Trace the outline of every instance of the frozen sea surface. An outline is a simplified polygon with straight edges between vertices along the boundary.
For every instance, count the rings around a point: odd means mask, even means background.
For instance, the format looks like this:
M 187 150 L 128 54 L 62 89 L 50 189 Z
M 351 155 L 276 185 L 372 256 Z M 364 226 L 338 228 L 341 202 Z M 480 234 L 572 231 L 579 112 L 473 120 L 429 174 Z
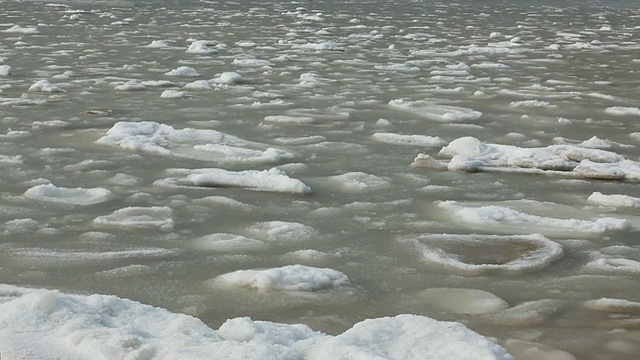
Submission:
M 41 358 L 53 354 L 62 359 L 113 358 L 207 358 L 214 352 L 225 358 L 323 359 L 384 358 L 485 359 L 636 359 L 640 351 L 640 190 L 640 6 L 635 1 L 517 1 L 495 2 L 370 1 L 236 2 L 196 1 L 0 1 L 0 285 L 0 350 L 3 359 Z

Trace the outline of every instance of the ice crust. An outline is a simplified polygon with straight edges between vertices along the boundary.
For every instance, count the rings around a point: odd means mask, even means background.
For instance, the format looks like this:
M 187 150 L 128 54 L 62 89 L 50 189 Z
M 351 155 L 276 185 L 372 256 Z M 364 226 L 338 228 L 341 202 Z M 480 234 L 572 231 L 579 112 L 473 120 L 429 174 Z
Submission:
M 394 360 L 509 360 L 513 359 L 504 349 L 458 323 L 437 321 L 423 316 L 405 315 L 366 320 L 337 336 L 326 335 L 301 324 L 292 325 L 252 320 L 248 317 L 229 319 L 217 330 L 208 327 L 198 319 L 114 296 L 96 295 L 85 296 L 64 294 L 57 291 L 25 289 L 7 285 L 0 285 L 0 348 L 4 357 L 50 358 L 54 353 L 57 358 L 74 359 L 102 358 L 107 359 L 257 359 L 308 359 L 317 360 L 367 358 L 382 358 Z

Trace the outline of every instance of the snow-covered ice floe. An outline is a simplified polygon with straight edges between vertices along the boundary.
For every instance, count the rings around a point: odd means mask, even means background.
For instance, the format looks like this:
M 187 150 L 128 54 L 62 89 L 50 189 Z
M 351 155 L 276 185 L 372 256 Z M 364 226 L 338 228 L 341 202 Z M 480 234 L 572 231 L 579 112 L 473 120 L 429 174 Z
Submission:
M 98 139 L 96 143 L 120 147 L 128 150 L 139 151 L 180 158 L 186 158 L 212 162 L 231 163 L 277 163 L 294 158 L 294 155 L 284 150 L 272 148 L 264 144 L 248 141 L 219 131 L 208 129 L 194 129 L 190 128 L 176 129 L 171 126 L 154 122 L 144 121 L 142 122 L 119 122 L 107 131 L 106 135 Z
M 406 135 L 393 133 L 383 132 L 377 132 L 372 135 L 372 138 L 377 141 L 384 143 L 398 145 L 415 146 L 430 147 L 434 147 L 446 145 L 445 141 L 439 137 L 435 136 L 417 135 Z
M 549 174 L 580 178 L 616 180 L 640 180 L 640 162 L 629 160 L 614 152 L 582 146 L 565 144 L 551 145 L 546 147 L 524 148 L 511 145 L 507 145 L 484 143 L 473 137 L 463 137 L 453 141 L 439 151 L 439 155 L 449 157 L 450 161 L 445 164 L 449 171 L 486 172 L 503 172 Z M 421 153 L 414 161 L 414 166 L 421 166 L 420 161 L 429 156 Z
M 534 232 L 554 235 L 568 233 L 582 234 L 597 233 L 603 233 L 609 231 L 623 231 L 632 229 L 631 221 L 625 219 L 606 217 L 590 220 L 557 218 L 530 214 L 507 207 L 498 205 L 474 206 L 454 201 L 443 201 L 437 203 L 437 207 L 444 211 L 449 218 L 459 224 L 464 224 L 473 228 L 486 228 L 496 231 L 496 226 L 510 231 L 527 233 Z
M 539 234 L 527 235 L 485 235 L 427 234 L 400 237 L 399 242 L 408 244 L 420 254 L 423 261 L 428 264 L 449 269 L 468 275 L 481 275 L 487 273 L 518 273 L 542 269 L 564 255 L 561 245 Z
M 615 194 L 609 195 L 602 194 L 601 192 L 594 192 L 588 197 L 588 201 L 598 205 L 612 207 L 640 207 L 640 198 L 628 196 L 628 195 Z
M 57 291 L 28 289 L 7 285 L 0 285 L 0 352 L 9 359 L 20 358 L 43 359 L 53 356 L 68 359 L 240 359 L 244 360 L 289 359 L 333 360 L 340 359 L 442 360 L 514 360 L 503 348 L 459 323 L 437 321 L 423 316 L 407 315 L 364 320 L 341 334 L 333 336 L 315 331 L 303 324 L 294 325 L 252 320 L 246 317 L 229 319 L 216 331 L 196 318 L 113 296 L 93 294 L 89 296 L 64 294 Z
M 482 116 L 481 112 L 471 109 L 449 105 L 438 104 L 437 102 L 424 100 L 418 101 L 408 101 L 401 99 L 398 99 L 389 101 L 389 105 L 393 108 L 411 113 L 427 119 L 442 122 L 464 122 L 476 120 Z
M 110 227 L 122 229 L 145 229 L 156 228 L 165 231 L 171 231 L 174 226 L 174 222 L 172 218 L 172 209 L 168 207 L 153 206 L 151 207 L 128 207 L 119 209 L 108 215 L 96 217 L 93 222 L 96 226 L 105 227 Z
M 319 231 L 312 227 L 301 223 L 285 221 L 267 221 L 257 223 L 251 226 L 246 229 L 247 234 L 265 241 L 274 242 L 289 242 L 308 241 L 320 237 Z
M 41 184 L 29 188 L 24 194 L 25 197 L 43 201 L 63 203 L 85 206 L 104 202 L 109 200 L 112 198 L 112 194 L 110 190 L 103 188 L 91 188 L 87 189 L 83 188 L 70 188 L 58 187 L 53 184 Z
M 154 185 L 168 187 L 182 186 L 193 187 L 204 187 L 237 188 L 257 191 L 286 193 L 295 194 L 308 194 L 312 193 L 312 189 L 301 181 L 288 176 L 281 170 L 274 168 L 267 170 L 254 170 L 232 171 L 216 168 L 208 168 L 204 169 L 169 169 L 168 173 L 181 176 L 167 178 L 156 181 Z
M 221 286 L 236 286 L 253 288 L 262 291 L 298 291 L 311 292 L 343 286 L 350 286 L 350 281 L 346 275 L 338 271 L 327 268 L 318 268 L 301 265 L 290 265 L 277 268 L 253 270 L 240 270 L 218 276 L 214 279 L 213 284 Z

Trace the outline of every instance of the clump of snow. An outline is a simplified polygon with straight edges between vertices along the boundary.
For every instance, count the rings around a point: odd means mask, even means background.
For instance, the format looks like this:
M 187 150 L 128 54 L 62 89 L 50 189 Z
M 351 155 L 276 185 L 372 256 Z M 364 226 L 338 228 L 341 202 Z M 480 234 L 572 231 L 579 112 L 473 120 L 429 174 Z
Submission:
M 458 323 L 437 321 L 423 316 L 407 315 L 366 320 L 356 324 L 349 330 L 336 336 L 326 335 L 301 324 L 290 325 L 240 318 L 227 320 L 216 332 L 196 318 L 113 296 L 97 295 L 67 295 L 56 291 L 27 289 L 0 284 L 0 346 L 3 350 L 3 357 L 43 359 L 55 354 L 58 358 L 179 359 L 204 359 L 219 358 L 253 360 L 276 359 L 313 359 L 320 360 L 364 358 L 380 358 L 395 360 L 514 360 L 503 348 Z M 303 270 L 294 268 L 275 275 L 281 275 L 279 284 L 290 287 L 343 285 L 347 283 L 346 276 L 333 270 Z M 304 282 L 299 278 L 305 275 L 311 276 Z
M 439 137 L 428 136 L 422 135 L 407 135 L 392 133 L 374 133 L 372 136 L 373 139 L 380 142 L 397 145 L 415 146 L 428 147 L 433 147 L 442 146 L 446 144 L 444 140 Z
M 233 84 L 238 83 L 242 81 L 242 77 L 239 73 L 235 72 L 224 72 L 217 77 L 211 80 L 216 83 L 227 84 Z
M 421 255 L 422 260 L 428 264 L 451 269 L 469 275 L 480 275 L 488 273 L 517 273 L 542 269 L 546 267 L 552 262 L 562 257 L 564 253 L 560 245 L 539 234 L 529 235 L 511 235 L 507 236 L 493 235 L 426 234 L 415 236 L 401 237 L 400 242 L 412 244 Z
M 215 278 L 213 283 L 216 285 L 231 286 L 248 287 L 257 289 L 261 291 L 300 291 L 309 292 L 329 289 L 337 287 L 350 285 L 350 281 L 346 275 L 336 270 L 325 268 L 318 268 L 301 265 L 292 265 L 277 268 L 258 270 L 241 270 L 219 276 Z
M 33 84 L 29 87 L 28 91 L 41 92 L 49 92 L 51 93 L 64 92 L 66 91 L 46 80 L 40 80 Z
M 605 195 L 599 192 L 594 192 L 589 196 L 587 200 L 596 204 L 604 206 L 617 207 L 640 207 L 640 198 L 623 195 L 616 194 L 612 195 Z
M 41 184 L 30 188 L 23 194 L 27 198 L 51 202 L 65 203 L 85 206 L 104 202 L 110 200 L 112 197 L 112 193 L 108 189 L 100 188 L 93 188 L 89 189 L 79 188 L 70 188 L 58 187 L 52 184 Z
M 171 231 L 174 226 L 174 222 L 172 218 L 172 209 L 168 207 L 153 206 L 151 207 L 129 207 L 118 209 L 109 215 L 96 217 L 93 222 L 96 225 L 100 226 L 127 229 L 137 229 L 156 228 L 165 231 Z
M 196 77 L 200 76 L 200 72 L 199 74 L 194 68 L 186 66 L 181 66 L 166 73 L 164 74 L 170 76 L 189 77 Z
M 209 169 L 198 169 L 194 170 L 180 169 L 175 169 L 172 171 L 186 176 L 169 178 L 156 181 L 155 185 L 164 186 L 184 186 L 207 187 L 238 188 L 257 191 L 286 193 L 293 194 L 309 194 L 313 192 L 310 187 L 299 180 L 291 178 L 282 171 L 276 168 L 261 171 L 257 170 L 232 171 L 215 168 Z
M 389 105 L 393 108 L 408 112 L 432 120 L 446 122 L 460 122 L 476 120 L 482 116 L 481 112 L 466 108 L 439 104 L 429 101 L 406 101 L 402 99 L 397 99 L 389 101 Z

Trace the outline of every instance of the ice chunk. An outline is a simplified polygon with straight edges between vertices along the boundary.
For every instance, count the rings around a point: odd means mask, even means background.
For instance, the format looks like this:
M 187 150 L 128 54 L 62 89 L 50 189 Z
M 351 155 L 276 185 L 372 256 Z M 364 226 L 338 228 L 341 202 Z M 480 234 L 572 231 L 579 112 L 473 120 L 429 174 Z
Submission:
M 168 207 L 152 206 L 154 207 L 128 207 L 117 210 L 109 215 L 96 217 L 93 221 L 95 225 L 103 227 L 112 227 L 126 229 L 137 229 L 156 228 L 165 231 L 171 231 L 174 226 L 174 222 L 172 218 L 172 209 Z
M 238 83 L 242 81 L 242 77 L 239 73 L 235 72 L 224 72 L 217 77 L 211 80 L 216 83 L 227 84 L 231 84 Z
M 594 192 L 589 196 L 587 200 L 596 204 L 604 206 L 619 207 L 640 207 L 640 198 L 623 195 L 616 194 L 612 195 L 605 195 L 599 192 Z
M 200 72 L 199 74 L 194 68 L 186 66 L 181 66 L 166 73 L 164 74 L 170 76 L 191 77 L 196 77 L 200 76 Z
M 112 193 L 108 189 L 100 188 L 91 188 L 87 189 L 83 188 L 70 188 L 58 187 L 52 184 L 42 184 L 29 188 L 24 194 L 25 197 L 44 201 L 64 203 L 85 206 L 104 202 L 110 200 L 112 197 Z
M 300 223 L 283 221 L 269 221 L 267 222 L 260 222 L 248 228 L 247 233 L 258 238 L 271 242 L 292 242 L 307 241 L 315 239 L 319 237 L 319 232 L 311 226 L 305 225 Z
M 389 187 L 391 185 L 389 181 L 380 177 L 362 172 L 349 172 L 343 174 L 329 177 L 329 181 L 335 184 L 343 190 L 351 192 L 361 192 L 378 190 Z
M 51 93 L 64 92 L 66 91 L 46 80 L 40 80 L 33 84 L 29 87 L 28 91 L 41 92 L 49 92 Z
M 191 241 L 193 246 L 197 249 L 210 251 L 223 252 L 251 251 L 258 250 L 263 250 L 266 246 L 262 241 L 245 237 L 240 235 L 221 233 L 217 233 L 196 238 Z
M 214 285 L 250 287 L 263 291 L 273 290 L 278 291 L 297 291 L 310 292 L 350 285 L 350 281 L 346 275 L 336 270 L 325 268 L 318 268 L 300 265 L 292 265 L 283 267 L 261 270 L 241 270 L 219 276 L 214 279 Z
M 407 101 L 400 99 L 392 100 L 388 103 L 391 107 L 417 115 L 431 120 L 445 122 L 459 122 L 472 121 L 476 120 L 482 116 L 481 112 L 466 108 L 440 104 L 430 101 Z
M 460 314 L 478 314 L 492 312 L 502 310 L 510 307 L 504 300 L 489 292 L 481 290 L 458 288 L 431 288 L 420 292 L 416 295 L 422 304 L 443 311 Z
M 447 143 L 439 137 L 428 136 L 422 135 L 406 135 L 391 133 L 374 133 L 372 136 L 373 139 L 380 142 L 398 145 L 430 147 L 444 146 Z

